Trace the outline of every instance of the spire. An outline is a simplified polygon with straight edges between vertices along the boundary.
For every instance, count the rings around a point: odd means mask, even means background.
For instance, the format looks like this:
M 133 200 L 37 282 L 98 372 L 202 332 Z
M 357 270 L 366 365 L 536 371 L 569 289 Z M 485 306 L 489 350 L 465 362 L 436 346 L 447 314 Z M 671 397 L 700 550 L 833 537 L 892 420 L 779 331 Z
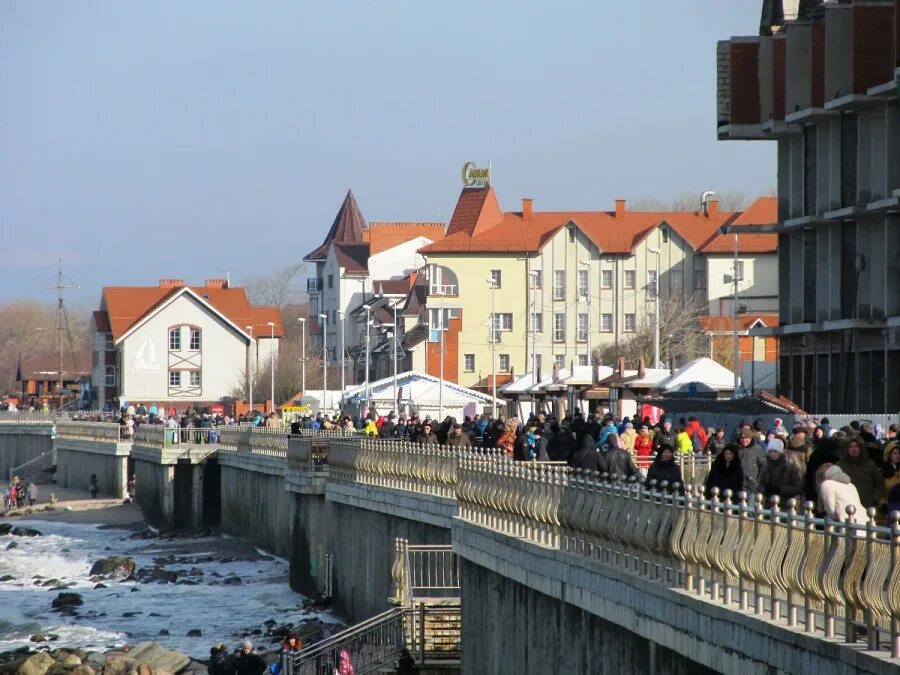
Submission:
M 324 258 L 327 254 L 329 245 L 333 243 L 361 243 L 365 242 L 363 232 L 368 229 L 368 225 L 359 208 L 352 191 L 348 189 L 347 193 L 328 233 L 322 244 L 306 256 L 307 260 Z

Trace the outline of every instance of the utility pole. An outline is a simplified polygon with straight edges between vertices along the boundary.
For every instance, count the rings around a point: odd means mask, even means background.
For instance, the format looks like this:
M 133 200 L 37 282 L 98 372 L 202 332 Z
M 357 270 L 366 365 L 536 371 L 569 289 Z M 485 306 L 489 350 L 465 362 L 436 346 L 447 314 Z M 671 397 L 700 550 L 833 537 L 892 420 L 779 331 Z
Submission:
M 267 322 L 271 329 L 270 338 L 270 359 L 271 381 L 271 412 L 275 412 L 276 403 L 275 400 L 275 374 L 274 329 L 275 325 L 274 322 Z
M 250 350 L 253 343 L 253 328 L 251 324 L 245 327 L 249 332 L 250 338 L 250 342 L 248 345 L 248 350 L 247 369 L 249 385 L 249 405 L 251 420 L 253 417 L 253 383 L 252 360 Z
M 397 409 L 397 414 L 400 415 L 399 406 L 397 399 L 397 342 L 399 337 L 398 328 L 397 308 L 395 304 L 393 309 L 394 317 L 394 333 L 392 343 L 393 382 L 393 404 Z
M 370 404 L 370 356 L 369 352 L 370 340 L 370 305 L 366 305 L 366 323 L 365 366 L 365 383 L 366 407 L 368 408 Z
M 338 311 L 340 319 L 340 348 L 341 370 L 341 415 L 343 415 L 345 400 L 345 391 L 346 387 L 345 380 L 345 363 L 346 359 L 345 340 L 345 316 L 343 310 Z
M 739 280 L 738 269 L 738 257 L 739 253 L 738 242 L 738 235 L 736 231 L 734 234 L 734 255 L 733 278 L 733 357 L 734 385 L 733 398 L 738 398 L 739 384 L 739 335 L 738 296 L 738 284 Z
M 587 324 L 586 331 L 587 362 L 588 366 L 592 366 L 592 353 L 591 330 L 592 319 L 591 310 L 591 272 L 593 260 L 589 259 L 580 261 L 580 264 L 586 267 L 588 272 L 588 283 L 586 289 Z
M 659 285 L 660 263 L 660 249 L 649 248 L 648 252 L 655 255 L 656 259 L 656 274 L 653 291 L 655 306 L 654 329 L 654 357 L 653 368 L 660 368 L 659 353 L 660 323 L 660 304 Z
M 493 418 L 496 419 L 497 415 L 496 390 L 496 338 L 497 330 L 495 296 L 496 284 L 492 276 L 487 279 L 491 289 L 491 320 L 490 333 L 492 360 L 492 404 Z
M 304 396 L 306 395 L 306 328 L 305 330 L 306 320 L 304 317 L 299 317 L 298 320 L 301 325 L 301 390 Z
M 323 326 L 323 330 L 322 334 L 323 338 L 323 386 L 322 409 L 324 415 L 325 414 L 327 397 L 327 369 L 328 363 L 327 340 L 327 314 L 321 313 L 317 316 L 322 320 Z
M 440 340 L 439 344 L 440 354 L 440 372 L 439 395 L 439 405 L 438 420 L 441 424 L 444 418 L 443 411 L 444 375 L 444 334 L 445 330 L 444 299 L 442 295 L 440 305 L 440 322 L 439 326 L 440 332 Z

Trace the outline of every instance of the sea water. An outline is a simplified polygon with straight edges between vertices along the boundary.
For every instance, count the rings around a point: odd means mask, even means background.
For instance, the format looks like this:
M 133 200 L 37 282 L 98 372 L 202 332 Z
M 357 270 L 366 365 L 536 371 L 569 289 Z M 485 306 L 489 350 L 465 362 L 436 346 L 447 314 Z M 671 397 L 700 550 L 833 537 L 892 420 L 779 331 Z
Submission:
M 0 583 L 0 652 L 31 644 L 30 637 L 37 632 L 59 636 L 58 640 L 49 644 L 98 651 L 149 640 L 197 658 L 208 657 L 210 646 L 221 641 L 233 650 L 250 630 L 263 627 L 264 622 L 273 618 L 279 625 L 317 618 L 329 624 L 336 620 L 328 614 L 302 610 L 303 597 L 288 588 L 288 561 L 271 556 L 225 562 L 195 563 L 190 559 L 211 555 L 218 558 L 234 554 L 217 552 L 216 538 L 184 540 L 176 556 L 179 562 L 166 564 L 166 570 L 185 572 L 196 566 L 204 575 L 190 577 L 197 585 L 110 580 L 101 582 L 109 587 L 97 590 L 88 573 L 95 560 L 111 556 L 133 557 L 138 569 L 154 567 L 154 558 L 170 554 L 166 540 L 131 539 L 131 532 L 88 525 L 31 520 L 15 522 L 41 531 L 41 537 L 0 536 L 0 577 L 11 575 L 14 579 Z M 51 603 L 61 591 L 79 592 L 84 601 L 75 618 L 51 612 Z M 64 589 L 33 585 L 53 578 L 72 586 Z M 241 580 L 241 585 L 222 585 L 223 578 L 236 574 Z M 251 636 L 262 650 L 272 645 L 262 636 Z M 185 637 L 190 629 L 201 629 L 202 637 Z M 6 550 L 12 541 L 18 546 Z

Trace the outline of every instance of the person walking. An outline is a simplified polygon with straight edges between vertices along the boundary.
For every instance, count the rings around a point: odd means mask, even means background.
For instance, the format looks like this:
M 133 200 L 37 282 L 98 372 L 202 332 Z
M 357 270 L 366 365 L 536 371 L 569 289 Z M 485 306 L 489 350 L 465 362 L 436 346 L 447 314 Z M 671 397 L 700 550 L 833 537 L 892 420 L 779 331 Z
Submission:
M 731 499 L 737 500 L 739 493 L 743 490 L 744 474 L 737 446 L 730 444 L 726 444 L 720 453 L 716 454 L 710 468 L 710 472 L 705 483 L 705 489 L 707 497 L 712 497 L 712 488 L 718 488 L 719 500 L 724 499 L 725 491 L 731 489 Z
M 662 419 L 661 426 L 654 436 L 653 441 L 653 449 L 658 453 L 662 445 L 667 444 L 674 450 L 676 446 L 676 435 L 672 429 L 672 420 L 666 417 Z
M 466 449 L 472 449 L 473 445 L 470 436 L 462 430 L 462 424 L 456 423 L 451 430 L 447 437 L 446 446 L 450 447 Z
M 432 425 L 430 421 L 426 421 L 422 426 L 422 432 L 417 436 L 416 442 L 420 445 L 437 445 L 439 444 L 437 436 L 432 431 Z
M 719 427 L 715 429 L 715 433 L 709 436 L 706 444 L 704 450 L 709 457 L 717 457 L 724 449 L 728 443 L 725 437 L 725 433 L 723 428 Z
M 29 481 L 27 488 L 27 492 L 29 503 L 29 505 L 33 507 L 38 498 L 38 487 L 33 481 Z
M 92 473 L 90 480 L 89 485 L 90 494 L 92 499 L 96 499 L 99 487 L 97 475 Z
M 635 449 L 635 445 L 638 434 L 634 429 L 634 425 L 630 421 L 624 424 L 624 428 L 619 437 L 621 447 L 625 450 L 629 452 L 632 456 L 636 456 Z
M 786 505 L 788 499 L 796 497 L 803 492 L 803 484 L 798 469 L 792 464 L 788 462 L 784 454 L 784 444 L 780 439 L 774 438 L 768 442 L 766 450 L 766 464 L 760 472 L 758 482 L 758 490 L 764 495 L 764 508 L 772 507 L 772 497 L 778 495 L 781 501 L 782 505 Z
M 240 653 L 234 662 L 234 669 L 235 675 L 262 675 L 266 669 L 266 663 L 254 650 L 251 641 L 245 640 Z
M 680 468 L 674 458 L 674 449 L 672 445 L 664 443 L 660 448 L 647 474 L 647 484 L 651 481 L 656 481 L 656 487 L 659 488 L 662 482 L 667 482 L 667 491 L 671 492 L 675 490 L 675 485 L 678 484 L 680 492 L 683 488 L 683 483 Z
M 884 488 L 881 501 L 882 503 L 882 512 L 889 514 L 887 510 L 887 497 L 892 489 L 896 486 L 900 484 L 900 442 L 894 440 L 886 445 L 882 470 L 882 474 L 884 482 Z
M 838 466 L 849 476 L 858 493 L 864 507 L 877 506 L 884 490 L 884 480 L 882 472 L 874 461 L 864 452 L 861 440 L 855 436 L 851 436 L 847 442 L 844 457 L 838 462 Z
M 759 476 L 766 463 L 766 454 L 763 450 L 755 441 L 755 433 L 748 427 L 741 431 L 738 442 L 738 453 L 744 475 L 744 489 L 750 493 L 758 492 Z
M 825 463 L 819 467 L 816 473 L 816 478 L 818 485 L 819 503 L 826 516 L 831 520 L 844 522 L 847 517 L 846 506 L 853 505 L 856 511 L 852 517 L 852 521 L 863 526 L 867 519 L 858 491 L 847 474 L 837 464 Z

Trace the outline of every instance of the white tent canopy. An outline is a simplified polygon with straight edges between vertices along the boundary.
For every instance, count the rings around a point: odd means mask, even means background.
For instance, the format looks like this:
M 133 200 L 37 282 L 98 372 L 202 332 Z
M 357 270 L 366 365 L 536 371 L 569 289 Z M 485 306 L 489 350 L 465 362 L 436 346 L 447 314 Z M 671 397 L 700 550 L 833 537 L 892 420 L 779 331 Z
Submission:
M 657 386 L 661 390 L 669 392 L 687 390 L 692 383 L 706 389 L 719 391 L 732 390 L 734 386 L 734 373 L 710 358 L 704 357 L 689 362 L 669 377 L 660 381 Z

